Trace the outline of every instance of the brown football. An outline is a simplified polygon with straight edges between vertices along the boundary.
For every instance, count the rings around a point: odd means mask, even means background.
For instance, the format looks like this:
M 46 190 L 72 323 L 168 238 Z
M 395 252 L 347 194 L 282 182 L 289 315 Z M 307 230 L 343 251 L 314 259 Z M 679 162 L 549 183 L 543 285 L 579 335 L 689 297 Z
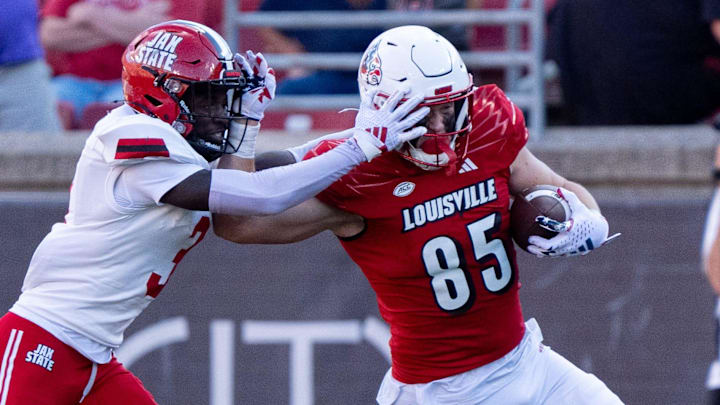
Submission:
M 512 236 L 516 244 L 522 249 L 527 251 L 528 242 L 528 238 L 533 235 L 550 238 L 558 234 L 557 233 L 546 229 L 537 224 L 535 220 L 537 216 L 543 215 L 559 221 L 564 221 L 568 219 L 569 215 L 569 209 L 566 202 L 557 194 L 557 186 L 540 185 L 526 189 L 519 195 L 515 199 L 512 205 L 510 215 Z

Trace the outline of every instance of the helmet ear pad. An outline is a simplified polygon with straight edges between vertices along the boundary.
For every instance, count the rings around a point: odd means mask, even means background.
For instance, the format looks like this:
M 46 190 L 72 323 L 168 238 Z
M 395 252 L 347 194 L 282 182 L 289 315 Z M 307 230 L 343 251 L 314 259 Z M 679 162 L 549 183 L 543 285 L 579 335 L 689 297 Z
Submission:
M 375 93 L 377 97 L 388 97 L 398 90 L 409 90 L 407 97 L 421 96 L 424 100 L 421 106 L 431 106 L 454 102 L 455 115 L 454 122 L 445 125 L 446 129 L 442 132 L 428 128 L 427 139 L 437 135 L 437 147 L 420 150 L 417 145 L 409 144 L 401 151 L 402 156 L 424 169 L 432 170 L 454 164 L 458 157 L 456 139 L 469 133 L 471 118 L 472 95 L 473 87 L 472 78 L 455 47 L 442 36 L 425 27 L 419 26 L 402 26 L 385 31 L 373 40 L 363 55 L 358 72 L 358 82 L 361 99 Z M 440 152 L 446 146 L 452 150 Z M 427 149 L 433 149 L 432 153 Z

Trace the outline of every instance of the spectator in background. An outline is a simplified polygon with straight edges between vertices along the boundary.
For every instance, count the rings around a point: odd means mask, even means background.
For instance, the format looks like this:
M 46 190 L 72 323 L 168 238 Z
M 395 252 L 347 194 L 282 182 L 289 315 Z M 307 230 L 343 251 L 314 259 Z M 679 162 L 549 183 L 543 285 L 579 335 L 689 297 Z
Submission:
M 56 98 L 51 89 L 49 69 L 44 60 L 43 50 L 40 44 L 38 33 L 38 8 L 36 0 L 14 0 L 6 3 L 3 11 L 0 15 L 0 131 L 34 131 L 59 132 L 60 128 L 57 112 Z
M 215 29 L 221 21 L 222 0 L 208 0 L 191 2 L 158 0 L 46 0 L 43 8 L 40 32 L 42 42 L 47 50 L 61 54 L 60 62 L 54 66 L 56 76 L 53 80 L 59 99 L 71 102 L 78 117 L 86 105 L 95 102 L 110 102 L 122 100 L 121 69 L 120 58 L 127 44 L 141 31 L 151 25 L 175 18 L 181 18 L 201 22 Z
M 711 31 L 711 24 L 720 38 L 720 0 L 688 0 L 667 2 L 646 0 L 619 0 L 611 2 L 604 0 L 559 0 L 550 15 L 549 54 L 559 65 L 564 101 L 571 123 L 583 125 L 627 125 L 684 124 L 695 123 L 709 116 L 720 107 L 720 71 L 717 60 L 720 55 L 720 46 Z
M 260 30 L 264 50 L 269 53 L 340 52 L 353 52 L 362 53 L 373 38 L 382 32 L 382 28 L 362 29 L 306 29 L 278 30 L 268 27 Z M 357 93 L 356 78 L 357 73 L 353 70 L 347 71 L 320 70 L 309 73 L 301 69 L 294 69 L 287 72 L 285 79 L 278 84 L 278 94 L 353 94 Z M 386 10 L 386 0 L 322 0 L 306 1 L 264 0 L 260 7 L 260 11 L 340 11 L 363 10 Z
M 470 6 L 479 8 L 479 5 L 474 5 L 480 1 L 478 0 L 387 0 L 389 9 L 401 11 L 418 11 L 427 10 L 464 9 Z M 466 25 L 460 24 L 456 25 L 443 27 L 438 27 L 433 30 L 440 34 L 455 46 L 457 50 L 463 51 L 468 49 L 468 29 Z

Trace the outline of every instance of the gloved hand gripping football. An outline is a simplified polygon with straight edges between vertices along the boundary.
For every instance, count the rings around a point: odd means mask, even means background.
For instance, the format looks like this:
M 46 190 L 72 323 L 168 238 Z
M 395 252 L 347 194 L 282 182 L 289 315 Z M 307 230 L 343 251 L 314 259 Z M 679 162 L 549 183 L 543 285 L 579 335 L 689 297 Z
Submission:
M 617 233 L 608 238 L 609 225 L 607 221 L 600 213 L 587 208 L 573 192 L 562 188 L 558 188 L 558 194 L 567 202 L 570 209 L 570 218 L 562 222 L 543 216 L 539 216 L 535 219 L 539 225 L 549 230 L 560 233 L 549 239 L 538 236 L 531 236 L 528 240 L 529 244 L 527 250 L 539 257 L 551 256 L 549 257 L 584 255 L 597 248 L 606 244 L 622 234 Z

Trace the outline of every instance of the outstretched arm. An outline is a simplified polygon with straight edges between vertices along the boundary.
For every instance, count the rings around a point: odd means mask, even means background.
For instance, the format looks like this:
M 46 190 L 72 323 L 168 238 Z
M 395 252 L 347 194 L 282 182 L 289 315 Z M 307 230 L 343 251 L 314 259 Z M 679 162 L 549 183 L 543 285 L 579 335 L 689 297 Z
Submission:
M 276 215 L 262 216 L 222 216 L 224 221 L 214 224 L 214 232 L 219 236 L 227 240 L 238 243 L 271 244 L 290 243 L 300 241 L 326 230 L 330 230 L 339 237 L 349 237 L 357 235 L 364 229 L 363 219 L 359 216 L 345 212 L 329 206 L 313 198 Z
M 161 201 L 188 209 L 200 210 L 207 209 L 216 214 L 241 215 L 265 215 L 278 213 L 312 197 L 360 163 L 371 159 L 384 151 L 395 149 L 407 141 L 423 135 L 427 129 L 413 126 L 428 113 L 429 109 L 424 107 L 410 113 L 421 101 L 420 97 L 413 98 L 398 106 L 404 93 L 398 92 L 389 98 L 382 107 L 371 114 L 378 126 L 367 130 L 355 127 L 352 137 L 334 149 L 316 158 L 294 164 L 253 173 L 221 169 L 213 170 L 211 175 L 198 173 L 185 180 L 192 184 L 184 185 L 184 181 L 175 188 L 188 191 L 173 193 L 174 188 Z M 201 193 L 188 196 L 184 193 Z M 374 108 L 368 105 L 360 108 Z
M 343 237 L 350 237 L 362 231 L 364 224 L 361 217 L 342 211 L 324 204 L 316 199 L 310 199 L 277 215 L 263 216 L 234 216 L 214 214 L 213 221 L 213 228 L 216 235 L 227 240 L 238 243 L 273 244 L 297 242 L 308 238 L 325 230 L 331 230 L 337 235 Z M 273 167 L 291 164 L 296 161 L 291 154 L 283 151 L 260 154 L 257 158 L 255 163 L 256 167 Z M 252 161 L 225 155 L 220 161 L 219 168 L 252 171 Z

